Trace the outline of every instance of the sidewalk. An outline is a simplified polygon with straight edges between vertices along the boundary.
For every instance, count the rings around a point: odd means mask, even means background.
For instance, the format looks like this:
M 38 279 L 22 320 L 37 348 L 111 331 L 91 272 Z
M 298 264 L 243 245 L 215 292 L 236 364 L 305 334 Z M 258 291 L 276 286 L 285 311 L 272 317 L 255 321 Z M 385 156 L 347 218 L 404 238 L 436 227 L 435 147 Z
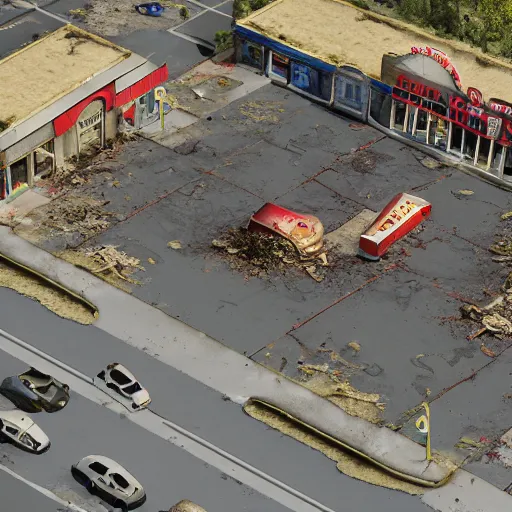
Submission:
M 192 125 L 201 119 L 207 119 L 216 111 L 270 83 L 269 79 L 251 71 L 227 62 L 216 63 L 211 60 L 208 60 L 194 68 L 189 72 L 174 81 L 165 84 L 168 95 L 176 99 L 177 106 L 165 115 L 164 128 L 162 132 L 160 119 L 138 131 L 141 135 L 164 146 L 172 148 L 183 142 L 184 138 L 180 136 L 180 131 Z

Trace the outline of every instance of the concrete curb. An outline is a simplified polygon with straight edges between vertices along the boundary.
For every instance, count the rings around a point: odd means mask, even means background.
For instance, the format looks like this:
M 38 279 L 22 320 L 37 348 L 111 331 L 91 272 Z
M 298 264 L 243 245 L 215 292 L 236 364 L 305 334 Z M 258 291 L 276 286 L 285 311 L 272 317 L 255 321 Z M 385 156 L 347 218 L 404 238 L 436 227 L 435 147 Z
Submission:
M 323 433 L 388 471 L 405 479 L 430 487 L 442 485 L 450 476 L 449 470 L 425 459 L 425 449 L 402 435 L 349 415 L 333 404 L 294 382 L 256 363 L 200 332 L 110 285 L 98 278 L 62 260 L 16 236 L 6 227 L 0 227 L 0 257 L 6 257 L 47 277 L 67 290 L 71 290 L 96 306 L 101 313 L 95 326 L 181 371 L 242 405 L 252 398 L 271 405 L 316 430 Z

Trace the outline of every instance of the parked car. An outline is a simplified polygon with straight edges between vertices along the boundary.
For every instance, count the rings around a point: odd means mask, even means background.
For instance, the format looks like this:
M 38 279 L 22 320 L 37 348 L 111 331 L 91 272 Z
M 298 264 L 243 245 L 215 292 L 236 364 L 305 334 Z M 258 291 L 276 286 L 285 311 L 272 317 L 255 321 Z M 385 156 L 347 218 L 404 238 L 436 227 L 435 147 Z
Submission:
M 132 404 L 132 409 L 138 410 L 146 407 L 152 402 L 148 392 L 140 383 L 130 371 L 122 365 L 118 363 L 111 363 L 106 368 L 98 374 L 98 378 L 102 379 L 106 384 L 108 388 L 113 390 L 126 399 L 131 400 Z
M 10 400 L 14 405 L 25 412 L 36 413 L 44 410 L 49 413 L 56 412 L 64 408 L 69 401 L 69 386 L 60 382 L 56 379 L 33 368 L 31 368 L 26 372 L 17 376 L 5 378 L 0 386 L 0 393 Z
M 50 447 L 50 440 L 46 435 L 34 421 L 22 411 L 18 410 L 10 410 L 6 411 L 0 411 L 0 442 L 8 442 L 25 451 L 36 454 L 41 454 L 47 451 Z
M 124 511 L 132 510 L 142 505 L 146 500 L 146 495 L 142 486 L 132 475 L 116 462 L 106 457 L 97 455 L 91 455 L 82 459 L 71 467 L 72 474 L 76 481 L 85 487 L 89 493 L 97 496 L 104 501 L 116 508 L 120 508 Z

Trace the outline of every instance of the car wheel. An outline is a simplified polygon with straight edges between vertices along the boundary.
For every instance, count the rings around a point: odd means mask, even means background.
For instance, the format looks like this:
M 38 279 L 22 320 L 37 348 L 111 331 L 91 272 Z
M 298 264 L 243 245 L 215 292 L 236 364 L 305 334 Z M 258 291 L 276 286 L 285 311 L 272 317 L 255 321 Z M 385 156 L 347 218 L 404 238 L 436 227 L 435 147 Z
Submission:
M 125 503 L 121 500 L 116 500 L 113 505 L 114 507 L 115 508 L 120 509 L 124 512 L 128 512 L 128 507 L 126 503 Z
M 94 495 L 96 490 L 96 487 L 94 483 L 89 479 L 87 479 L 87 480 L 85 483 L 85 487 L 90 494 Z

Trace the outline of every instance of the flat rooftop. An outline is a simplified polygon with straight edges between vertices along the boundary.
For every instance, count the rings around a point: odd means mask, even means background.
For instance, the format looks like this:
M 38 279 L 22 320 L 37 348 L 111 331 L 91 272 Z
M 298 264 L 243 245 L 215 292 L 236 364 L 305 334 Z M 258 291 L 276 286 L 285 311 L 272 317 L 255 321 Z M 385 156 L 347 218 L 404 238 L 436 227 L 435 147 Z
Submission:
M 400 55 L 410 53 L 412 46 L 432 46 L 448 54 L 458 71 L 464 88 L 475 87 L 483 93 L 485 100 L 493 97 L 512 102 L 512 64 L 492 58 L 465 44 L 439 38 L 411 25 L 396 20 L 358 9 L 339 0 L 278 0 L 237 23 L 332 64 L 354 66 L 373 78 L 380 79 L 382 55 L 388 53 L 394 53 Z
M 0 61 L 0 94 L 2 98 L 0 105 L 0 121 L 11 127 L 48 106 L 58 99 L 79 87 L 90 78 L 112 67 L 128 57 L 131 52 L 71 25 L 66 25 Z

